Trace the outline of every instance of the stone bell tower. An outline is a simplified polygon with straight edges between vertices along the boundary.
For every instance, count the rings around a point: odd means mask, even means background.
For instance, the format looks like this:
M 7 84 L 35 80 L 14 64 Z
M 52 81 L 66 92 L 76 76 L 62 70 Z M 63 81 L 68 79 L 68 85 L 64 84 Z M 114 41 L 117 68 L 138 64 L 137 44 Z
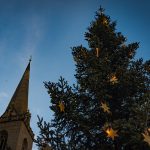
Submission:
M 0 150 L 31 150 L 32 148 L 32 144 L 34 139 L 34 135 L 30 126 L 30 121 L 31 115 L 28 109 L 28 96 L 29 84 L 30 64 L 30 60 L 29 63 L 22 77 L 20 82 L 17 87 L 14 93 L 6 110 L 0 118 Z

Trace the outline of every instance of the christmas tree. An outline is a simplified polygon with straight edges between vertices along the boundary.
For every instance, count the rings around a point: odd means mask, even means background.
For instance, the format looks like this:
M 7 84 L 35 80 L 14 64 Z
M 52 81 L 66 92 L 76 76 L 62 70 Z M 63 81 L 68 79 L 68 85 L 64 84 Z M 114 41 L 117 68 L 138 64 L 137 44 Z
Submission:
M 76 65 L 76 73 L 75 75 L 77 83 L 72 86 L 68 85 L 67 81 L 61 77 L 57 83 L 49 82 L 43 82 L 47 90 L 51 100 L 50 107 L 54 114 L 54 118 L 50 122 L 46 122 L 41 118 L 39 116 L 38 126 L 40 130 L 40 133 L 36 140 L 37 145 L 41 147 L 48 144 L 52 149 L 59 150 L 126 150 L 124 149 L 131 150 L 145 150 L 150 149 L 150 91 L 150 61 L 143 61 L 143 59 L 136 59 L 134 58 L 136 51 L 139 46 L 139 43 L 127 43 L 127 38 L 123 36 L 121 32 L 116 32 L 116 22 L 112 21 L 110 17 L 105 14 L 103 9 L 101 7 L 96 13 L 95 20 L 91 22 L 90 26 L 85 34 L 85 38 L 88 43 L 88 48 L 82 46 L 73 47 L 72 50 L 73 57 Z

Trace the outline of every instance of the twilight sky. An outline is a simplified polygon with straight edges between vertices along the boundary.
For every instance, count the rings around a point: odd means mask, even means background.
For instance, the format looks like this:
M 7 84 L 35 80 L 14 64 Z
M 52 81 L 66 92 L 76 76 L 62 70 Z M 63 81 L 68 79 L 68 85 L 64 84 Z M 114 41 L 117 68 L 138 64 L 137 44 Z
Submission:
M 30 55 L 32 55 L 31 72 L 30 76 L 29 107 L 31 114 L 32 112 L 31 127 L 37 136 L 38 130 L 36 123 L 37 121 L 37 114 L 43 116 L 45 120 L 50 120 L 51 116 L 49 109 L 49 102 L 50 100 L 45 88 L 44 89 L 43 81 L 58 81 L 59 77 L 62 76 L 71 84 L 75 82 L 74 73 L 75 75 L 75 68 L 70 47 L 81 45 L 88 46 L 84 38 L 84 34 L 91 22 L 94 18 L 96 10 L 101 6 L 106 9 L 106 13 L 114 20 L 117 20 L 117 31 L 121 31 L 127 38 L 129 43 L 130 42 L 140 41 L 140 47 L 137 52 L 136 58 L 143 57 L 145 60 L 150 58 L 150 52 L 149 48 L 150 38 L 150 0 L 73 0 L 0 0 L 0 77 L 0 115 L 4 112 L 15 90 L 27 65 Z M 38 149 L 34 145 L 34 150 Z

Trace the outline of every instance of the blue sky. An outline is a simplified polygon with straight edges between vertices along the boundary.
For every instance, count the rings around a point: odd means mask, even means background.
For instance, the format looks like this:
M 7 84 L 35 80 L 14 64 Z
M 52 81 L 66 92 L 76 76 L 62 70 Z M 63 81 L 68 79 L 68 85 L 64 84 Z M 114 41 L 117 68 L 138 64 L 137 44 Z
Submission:
M 150 0 L 75 0 L 77 1 L 69 0 L 0 0 L 0 71 L 1 69 L 0 78 L 0 116 L 6 108 L 15 89 L 19 82 L 28 62 L 30 56 L 31 54 L 33 59 L 31 66 L 29 100 L 29 108 L 32 114 L 31 126 L 36 135 L 38 131 L 36 123 L 37 121 L 37 114 L 43 116 L 45 120 L 50 120 L 52 116 L 49 110 L 50 100 L 42 81 L 52 81 L 56 82 L 61 75 L 71 84 L 76 81 L 74 80 L 75 68 L 70 47 L 76 46 L 82 44 L 87 47 L 87 43 L 84 39 L 84 34 L 91 22 L 94 18 L 95 12 L 101 4 L 106 9 L 105 13 L 111 16 L 112 20 L 117 20 L 117 31 L 121 31 L 127 38 L 129 42 L 133 42 L 137 41 L 140 42 L 140 47 L 137 52 L 136 58 L 143 57 L 145 60 L 150 58 L 150 52 L 149 48 L 150 38 Z M 33 149 L 36 149 L 35 145 Z

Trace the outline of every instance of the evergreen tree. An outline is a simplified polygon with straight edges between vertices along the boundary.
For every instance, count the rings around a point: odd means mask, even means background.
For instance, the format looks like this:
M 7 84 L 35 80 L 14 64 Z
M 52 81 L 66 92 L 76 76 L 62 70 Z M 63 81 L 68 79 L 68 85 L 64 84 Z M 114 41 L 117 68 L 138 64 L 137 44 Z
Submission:
M 143 62 L 143 59 L 134 59 L 136 51 L 139 46 L 139 43 L 127 43 L 127 39 L 121 33 L 116 31 L 116 22 L 112 21 L 109 16 L 107 16 L 101 7 L 96 13 L 95 20 L 93 21 L 85 34 L 85 38 L 88 42 L 89 48 L 81 46 L 73 47 L 72 52 L 76 65 L 76 73 L 75 75 L 77 82 L 74 86 L 69 86 L 66 80 L 61 77 L 57 83 L 49 82 L 43 82 L 51 99 L 51 104 L 50 108 L 54 113 L 54 119 L 50 122 L 46 122 L 41 118 L 39 118 L 38 125 L 40 129 L 40 133 L 36 141 L 38 146 L 42 146 L 45 144 L 49 144 L 54 150 L 124 150 L 141 150 L 145 149 L 146 150 L 150 149 L 150 127 L 150 118 L 149 114 L 150 110 L 150 61 Z

